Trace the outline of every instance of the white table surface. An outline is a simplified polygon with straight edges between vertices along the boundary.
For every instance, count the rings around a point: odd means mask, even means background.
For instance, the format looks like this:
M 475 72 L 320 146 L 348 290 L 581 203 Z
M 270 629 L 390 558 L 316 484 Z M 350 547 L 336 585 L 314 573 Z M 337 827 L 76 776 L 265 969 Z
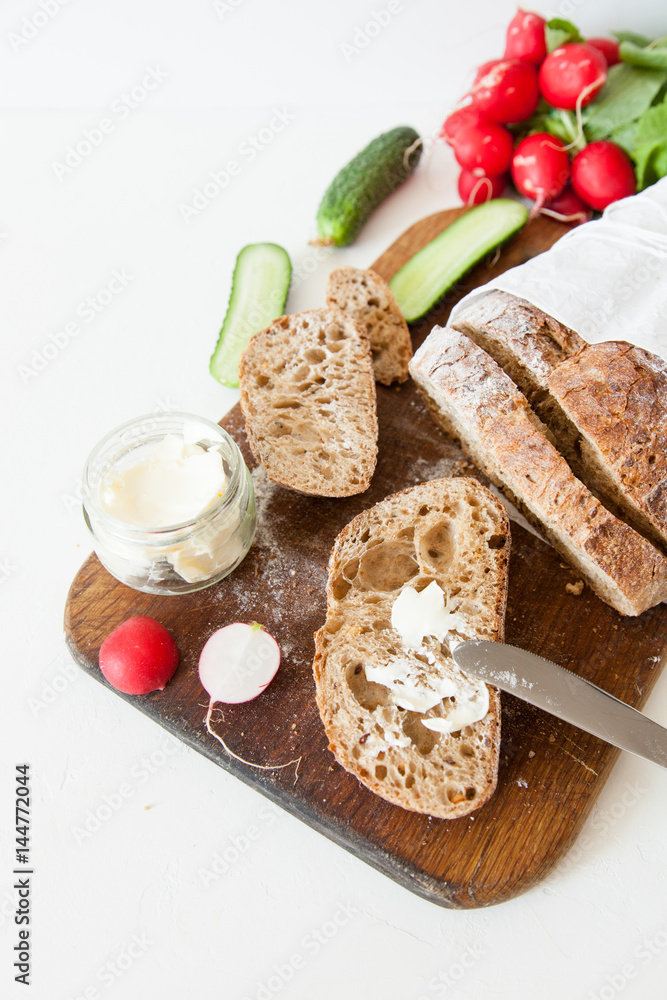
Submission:
M 0 583 L 5 693 L 0 702 L 1 759 L 0 994 L 12 998 L 134 1000 L 156 997 L 418 1000 L 422 998 L 655 998 L 664 996 L 667 953 L 666 865 L 667 777 L 656 767 L 623 755 L 577 845 L 549 880 L 516 900 L 486 910 L 459 912 L 438 908 L 394 884 L 181 744 L 74 668 L 63 643 L 62 616 L 68 585 L 91 547 L 77 498 L 82 464 L 97 439 L 124 419 L 161 408 L 182 408 L 218 420 L 237 399 L 208 375 L 208 361 L 226 305 L 234 256 L 246 242 L 272 240 L 285 245 L 302 277 L 290 297 L 290 310 L 318 306 L 333 263 L 368 264 L 417 218 L 457 203 L 453 156 L 441 146 L 411 183 L 378 210 L 354 246 L 317 262 L 309 245 L 318 200 L 337 169 L 379 132 L 405 122 L 430 136 L 471 79 L 474 65 L 500 54 L 513 3 L 400 0 L 387 24 L 363 47 L 365 24 L 388 3 L 234 0 L 224 3 L 159 0 L 7 0 L 2 4 L 0 269 L 2 276 L 2 517 L 0 521 Z M 13 765 L 31 764 L 33 789 L 32 986 L 14 984 Z M 589 35 L 626 27 L 656 35 L 666 30 L 658 0 L 566 0 L 553 11 L 574 18 Z M 234 158 L 242 169 L 195 217 L 182 210 L 204 184 Z M 56 165 L 106 118 L 100 144 L 67 172 Z M 660 679 L 647 713 L 667 725 L 667 677 Z M 116 271 L 125 275 L 111 304 L 102 293 Z M 263 132 L 279 110 L 283 131 Z M 260 150 L 251 156 L 251 137 L 260 134 Z

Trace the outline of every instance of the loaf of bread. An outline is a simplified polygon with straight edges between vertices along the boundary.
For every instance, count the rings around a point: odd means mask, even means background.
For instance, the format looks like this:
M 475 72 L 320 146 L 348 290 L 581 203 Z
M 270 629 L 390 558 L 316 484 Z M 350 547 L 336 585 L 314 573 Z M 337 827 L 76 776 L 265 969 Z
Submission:
M 454 325 L 490 354 L 514 381 L 552 433 L 557 446 L 577 476 L 607 506 L 658 545 L 667 547 L 667 363 L 656 355 L 623 341 L 587 345 L 578 335 L 520 298 L 498 291 L 491 291 L 474 300 L 458 316 Z
M 333 497 L 347 496 L 363 492 L 368 488 L 376 465 L 378 432 L 375 385 L 368 334 L 354 320 L 339 310 L 319 309 L 280 318 L 253 337 L 242 355 L 239 371 L 240 403 L 245 417 L 248 440 L 254 455 L 271 480 L 306 494 Z
M 578 571 L 601 598 L 624 615 L 636 615 L 667 598 L 667 559 L 654 545 L 608 511 L 574 475 L 569 465 L 547 438 L 544 428 L 519 389 L 493 358 L 457 329 L 435 327 L 411 362 L 410 370 L 438 426 L 459 440 L 473 460 Z
M 374 372 L 376 381 L 388 385 L 395 381 L 404 382 L 408 376 L 408 364 L 412 354 L 410 333 L 391 290 L 385 281 L 372 270 L 364 270 L 349 266 L 334 270 L 330 275 L 327 288 L 327 306 L 341 308 L 367 330 L 370 340 Z
M 338 761 L 376 794 L 403 808 L 447 819 L 467 814 L 487 801 L 496 787 L 500 732 L 500 705 L 498 691 L 460 673 L 453 662 L 447 642 L 428 637 L 421 648 L 408 647 L 392 623 L 393 602 L 409 587 L 420 593 L 435 581 L 444 594 L 446 610 L 457 615 L 453 637 L 503 640 L 510 538 L 509 521 L 501 503 L 474 478 L 438 479 L 392 495 L 354 518 L 337 537 L 329 563 L 326 622 L 316 634 L 314 669 L 318 705 L 331 748 Z M 471 691 L 488 695 L 488 710 L 481 720 L 457 729 L 454 715 Z M 406 706 L 403 684 L 416 684 L 431 692 L 434 705 L 422 712 Z M 392 687 L 377 682 L 378 668 L 398 678 Z M 439 697 L 448 684 L 460 694 Z

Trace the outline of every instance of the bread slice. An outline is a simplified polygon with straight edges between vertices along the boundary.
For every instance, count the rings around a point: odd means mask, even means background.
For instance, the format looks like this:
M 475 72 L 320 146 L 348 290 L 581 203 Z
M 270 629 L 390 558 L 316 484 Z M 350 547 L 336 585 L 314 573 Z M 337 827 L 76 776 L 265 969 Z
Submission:
M 511 377 L 554 436 L 555 443 L 579 479 L 612 510 L 661 547 L 667 546 L 667 363 L 656 355 L 623 341 L 587 345 L 576 333 L 524 300 L 500 291 L 491 291 L 472 301 L 457 317 L 454 325 L 490 354 Z
M 552 414 L 547 381 L 550 374 L 557 365 L 586 348 L 586 343 L 579 335 L 524 299 L 502 291 L 494 289 L 474 298 L 457 313 L 451 326 L 464 333 L 475 343 L 493 357 L 514 381 L 542 421 L 550 427 Z
M 387 283 L 372 270 L 364 270 L 349 266 L 334 270 L 330 275 L 327 288 L 327 306 L 341 308 L 367 330 L 370 340 L 375 378 L 378 382 L 388 385 L 395 381 L 404 382 L 408 376 L 408 363 L 412 355 L 411 339 L 407 324 Z
M 667 548 L 667 362 L 656 355 L 625 342 L 607 342 L 587 346 L 583 351 L 558 365 L 548 377 L 547 383 L 556 414 L 562 414 L 562 421 L 554 420 L 551 428 L 558 442 L 563 442 L 574 456 L 573 466 L 590 488 L 606 502 L 613 504 L 630 523 L 658 545 Z
M 567 463 L 546 437 L 525 397 L 495 361 L 464 334 L 452 328 L 435 327 L 411 362 L 410 370 L 437 424 L 460 442 L 474 461 L 579 572 L 600 598 L 625 615 L 637 615 L 667 598 L 667 559 L 651 543 L 608 511 L 574 475 Z
M 245 418 L 247 435 L 252 452 L 271 480 L 306 494 L 333 497 L 348 496 L 363 492 L 369 485 L 376 465 L 378 433 L 375 386 L 368 335 L 360 326 L 339 310 L 319 309 L 280 318 L 253 337 L 242 355 L 239 371 L 240 401 Z
M 421 591 L 435 580 L 445 594 L 448 610 L 454 610 L 465 620 L 465 636 L 503 640 L 510 538 L 509 520 L 501 503 L 474 478 L 432 480 L 391 496 L 354 518 L 338 536 L 330 557 L 326 623 L 315 635 L 316 649 L 314 669 L 318 705 L 332 751 L 340 763 L 375 793 L 400 807 L 446 819 L 462 816 L 482 806 L 496 787 L 500 736 L 500 703 L 498 691 L 488 687 L 489 709 L 484 719 L 450 734 L 436 732 L 423 725 L 423 721 L 447 717 L 455 706 L 453 698 L 445 698 L 424 713 L 397 707 L 391 688 L 368 679 L 367 672 L 378 665 L 405 665 L 425 681 L 449 680 L 486 687 L 479 681 L 466 679 L 455 666 L 447 645 L 427 638 L 427 651 L 418 652 L 404 645 L 400 634 L 391 625 L 392 605 L 406 587 Z

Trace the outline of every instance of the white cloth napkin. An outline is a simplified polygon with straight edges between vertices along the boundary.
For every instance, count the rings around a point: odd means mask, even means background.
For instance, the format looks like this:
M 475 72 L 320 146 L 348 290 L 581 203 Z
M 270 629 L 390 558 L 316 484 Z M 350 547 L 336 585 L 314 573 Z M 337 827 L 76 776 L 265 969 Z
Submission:
M 611 340 L 629 341 L 663 357 L 667 357 L 667 176 L 639 194 L 614 203 L 607 208 L 601 218 L 581 225 L 565 234 L 551 249 L 512 269 L 466 296 L 453 310 L 450 319 L 451 324 L 463 306 L 481 293 L 491 289 L 499 289 L 526 299 L 592 343 Z

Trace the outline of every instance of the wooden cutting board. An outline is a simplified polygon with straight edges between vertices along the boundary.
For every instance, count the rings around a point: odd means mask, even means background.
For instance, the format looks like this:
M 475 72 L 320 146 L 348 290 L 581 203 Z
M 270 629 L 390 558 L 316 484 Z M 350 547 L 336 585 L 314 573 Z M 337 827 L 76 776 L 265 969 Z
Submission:
M 120 696 L 189 745 L 361 859 L 420 896 L 446 907 L 469 908 L 494 904 L 516 896 L 544 878 L 574 842 L 619 754 L 607 744 L 511 697 L 503 694 L 502 745 L 498 789 L 487 805 L 463 820 L 444 821 L 405 811 L 376 797 L 340 766 L 331 755 L 315 703 L 312 674 L 313 634 L 324 620 L 327 559 L 337 533 L 357 513 L 395 491 L 429 479 L 471 473 L 459 448 L 436 429 L 410 380 L 398 388 L 378 387 L 379 461 L 372 485 L 364 495 L 345 499 L 308 498 L 268 482 L 249 452 L 238 405 L 220 422 L 240 445 L 256 484 L 259 524 L 256 540 L 243 564 L 221 584 L 193 594 L 162 598 L 133 591 L 114 580 L 91 554 L 73 581 L 65 610 L 66 639 L 75 661 L 93 678 L 106 685 L 98 667 L 99 646 L 109 632 L 131 615 L 152 615 L 172 631 L 182 656 L 178 671 L 164 691 L 141 697 Z M 549 546 L 513 523 L 506 641 L 555 660 L 640 709 L 660 673 L 667 629 L 667 607 L 660 606 L 635 619 L 623 618 L 585 589 L 579 597 L 566 590 L 578 578 Z M 204 728 L 206 697 L 197 677 L 198 655 L 213 630 L 234 621 L 261 621 L 280 643 L 284 659 L 275 680 L 259 698 L 244 705 L 226 707 L 217 729 L 235 753 L 261 764 L 280 764 L 302 756 L 297 782 L 293 767 L 270 771 L 255 770 L 228 756 Z M 453 304 L 470 289 L 551 246 L 567 228 L 549 219 L 537 218 L 491 260 L 482 263 L 412 330 L 416 348 L 435 322 L 444 323 Z M 452 209 L 417 222 L 372 265 L 387 279 L 416 251 L 462 213 Z

